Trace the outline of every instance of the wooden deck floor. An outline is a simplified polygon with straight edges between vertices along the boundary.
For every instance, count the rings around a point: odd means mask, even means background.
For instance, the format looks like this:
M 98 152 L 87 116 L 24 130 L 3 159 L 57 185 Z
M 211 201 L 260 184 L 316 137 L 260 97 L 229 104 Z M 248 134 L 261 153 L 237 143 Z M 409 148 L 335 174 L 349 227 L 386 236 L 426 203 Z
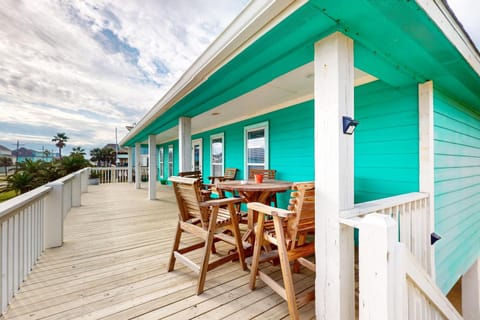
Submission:
M 3 319 L 165 319 L 276 319 L 288 318 L 287 305 L 279 296 L 259 281 L 257 290 L 251 291 L 248 287 L 248 273 L 240 269 L 239 263 L 229 263 L 208 273 L 205 292 L 201 295 L 195 295 L 196 275 L 178 262 L 174 272 L 166 273 L 166 267 L 177 219 L 174 195 L 168 187 L 161 186 L 156 201 L 148 201 L 146 190 L 135 190 L 131 184 L 89 186 L 89 192 L 83 195 L 81 207 L 72 209 L 65 221 L 64 247 L 46 250 L 14 299 Z M 296 285 L 303 288 L 310 287 L 314 285 L 314 275 L 297 274 Z M 314 319 L 314 305 L 312 301 L 301 309 L 301 319 Z M 271 267 L 271 272 L 280 277 L 278 268 Z

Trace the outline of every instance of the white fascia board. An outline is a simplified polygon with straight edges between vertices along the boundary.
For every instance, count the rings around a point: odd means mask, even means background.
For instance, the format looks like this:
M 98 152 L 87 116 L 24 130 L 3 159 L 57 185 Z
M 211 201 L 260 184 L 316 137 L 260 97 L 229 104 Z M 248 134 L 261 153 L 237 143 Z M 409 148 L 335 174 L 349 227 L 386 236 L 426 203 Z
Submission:
M 476 73 L 480 76 L 480 57 L 479 53 L 470 40 L 456 18 L 454 17 L 449 9 L 442 0 L 416 0 L 417 4 L 423 9 L 432 20 L 440 29 L 448 39 L 456 48 Z
M 245 8 L 192 65 L 162 98 L 148 111 L 131 131 L 120 142 L 121 146 L 140 132 L 189 93 L 203 83 L 211 75 L 259 38 L 278 24 L 292 13 L 305 4 L 308 0 L 251 0 Z

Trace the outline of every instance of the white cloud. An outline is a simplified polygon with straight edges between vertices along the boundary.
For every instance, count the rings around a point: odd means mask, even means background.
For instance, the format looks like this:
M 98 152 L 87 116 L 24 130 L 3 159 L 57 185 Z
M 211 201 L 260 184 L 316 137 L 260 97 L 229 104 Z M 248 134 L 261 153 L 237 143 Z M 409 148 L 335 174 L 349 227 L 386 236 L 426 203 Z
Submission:
M 246 1 L 185 0 L 141 1 L 116 2 L 112 1 L 32 1 L 2 0 L 0 4 L 0 74 L 0 144 L 10 145 L 20 138 L 27 148 L 51 144 L 51 137 L 58 132 L 66 132 L 70 139 L 69 146 L 80 145 L 87 148 L 111 143 L 114 139 L 114 128 L 119 127 L 119 138 L 126 133 L 124 126 L 137 120 L 159 99 L 211 42 L 241 10 Z

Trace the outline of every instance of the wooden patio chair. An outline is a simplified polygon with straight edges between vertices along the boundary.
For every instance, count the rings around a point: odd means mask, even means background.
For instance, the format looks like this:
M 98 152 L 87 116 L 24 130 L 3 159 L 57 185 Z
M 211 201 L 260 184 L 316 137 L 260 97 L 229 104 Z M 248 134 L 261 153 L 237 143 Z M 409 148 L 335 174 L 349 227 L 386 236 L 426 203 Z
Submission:
M 288 210 L 271 207 L 260 203 L 248 203 L 249 214 L 254 214 L 253 210 L 258 212 L 258 221 L 256 227 L 256 237 L 253 256 L 246 261 L 251 262 L 250 289 L 255 289 L 257 276 L 287 301 L 289 311 L 291 319 L 299 319 L 298 308 L 314 298 L 313 290 L 296 295 L 295 291 L 290 263 L 294 262 L 294 271 L 298 272 L 301 264 L 311 271 L 315 271 L 315 263 L 306 258 L 315 254 L 314 239 L 306 236 L 313 234 L 315 229 L 315 196 L 314 181 L 305 183 L 295 183 L 292 188 L 293 190 Z M 283 286 L 278 283 L 266 273 L 259 269 L 259 264 L 279 258 L 283 281 Z M 263 246 L 275 245 L 277 249 L 270 251 L 262 251 Z M 266 221 L 264 215 L 272 216 L 274 220 Z
M 276 170 L 272 169 L 250 169 L 249 174 L 249 179 L 254 179 L 254 175 L 257 174 L 263 174 L 264 178 L 274 180 L 276 176 Z M 277 207 L 277 197 L 275 193 L 271 196 L 270 202 L 274 204 L 275 207 Z
M 216 184 L 223 181 L 235 180 L 238 170 L 237 168 L 226 168 L 223 176 L 209 176 L 208 179 L 210 180 L 209 189 L 212 193 L 212 194 L 216 194 L 219 198 L 223 198 L 224 194 L 222 193 L 220 194 L 217 189 Z
M 186 171 L 180 172 L 177 174 L 181 177 L 190 178 L 194 178 L 199 180 L 201 184 L 201 190 L 202 200 L 205 201 L 211 199 L 212 189 L 211 191 L 211 186 L 208 184 L 204 184 L 203 182 L 202 175 L 201 171 L 195 170 L 197 171 Z
M 172 182 L 179 210 L 179 220 L 168 268 L 168 272 L 173 271 L 175 263 L 177 259 L 198 274 L 197 295 L 203 292 L 207 272 L 225 263 L 235 259 L 239 259 L 242 269 L 246 271 L 246 265 L 244 259 L 244 251 L 243 244 L 247 247 L 251 245 L 242 242 L 238 224 L 238 212 L 236 212 L 234 204 L 242 200 L 235 198 L 230 198 L 202 201 L 202 197 L 200 188 L 201 182 L 197 179 L 172 176 L 168 179 Z M 232 246 L 237 250 L 228 250 L 224 255 L 210 261 L 210 253 L 217 254 L 214 244 L 214 242 L 222 241 L 230 245 L 225 249 L 231 249 Z M 180 248 L 181 235 L 185 232 L 190 234 L 200 239 L 196 243 Z M 198 264 L 186 256 L 187 253 L 195 250 L 203 250 L 202 256 Z M 233 236 L 223 232 L 227 229 L 233 232 Z M 226 205 L 228 208 L 221 208 Z

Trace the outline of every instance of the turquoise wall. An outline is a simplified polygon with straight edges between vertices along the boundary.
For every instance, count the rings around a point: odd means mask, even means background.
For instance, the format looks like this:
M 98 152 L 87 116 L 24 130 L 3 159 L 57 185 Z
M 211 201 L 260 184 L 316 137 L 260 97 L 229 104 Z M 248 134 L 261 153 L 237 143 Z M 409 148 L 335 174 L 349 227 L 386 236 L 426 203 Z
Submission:
M 400 88 L 394 88 L 380 81 L 372 83 L 355 88 L 355 119 L 361 121 L 354 134 L 355 144 L 355 203 L 373 200 L 410 192 L 415 192 L 419 190 L 418 137 L 418 98 L 416 85 Z
M 437 282 L 444 293 L 448 292 L 453 286 L 460 276 L 466 272 L 470 266 L 480 255 L 480 114 L 472 111 L 455 102 L 436 90 L 434 96 L 434 116 L 435 138 L 434 148 L 435 156 L 435 230 L 443 238 L 435 244 Z

